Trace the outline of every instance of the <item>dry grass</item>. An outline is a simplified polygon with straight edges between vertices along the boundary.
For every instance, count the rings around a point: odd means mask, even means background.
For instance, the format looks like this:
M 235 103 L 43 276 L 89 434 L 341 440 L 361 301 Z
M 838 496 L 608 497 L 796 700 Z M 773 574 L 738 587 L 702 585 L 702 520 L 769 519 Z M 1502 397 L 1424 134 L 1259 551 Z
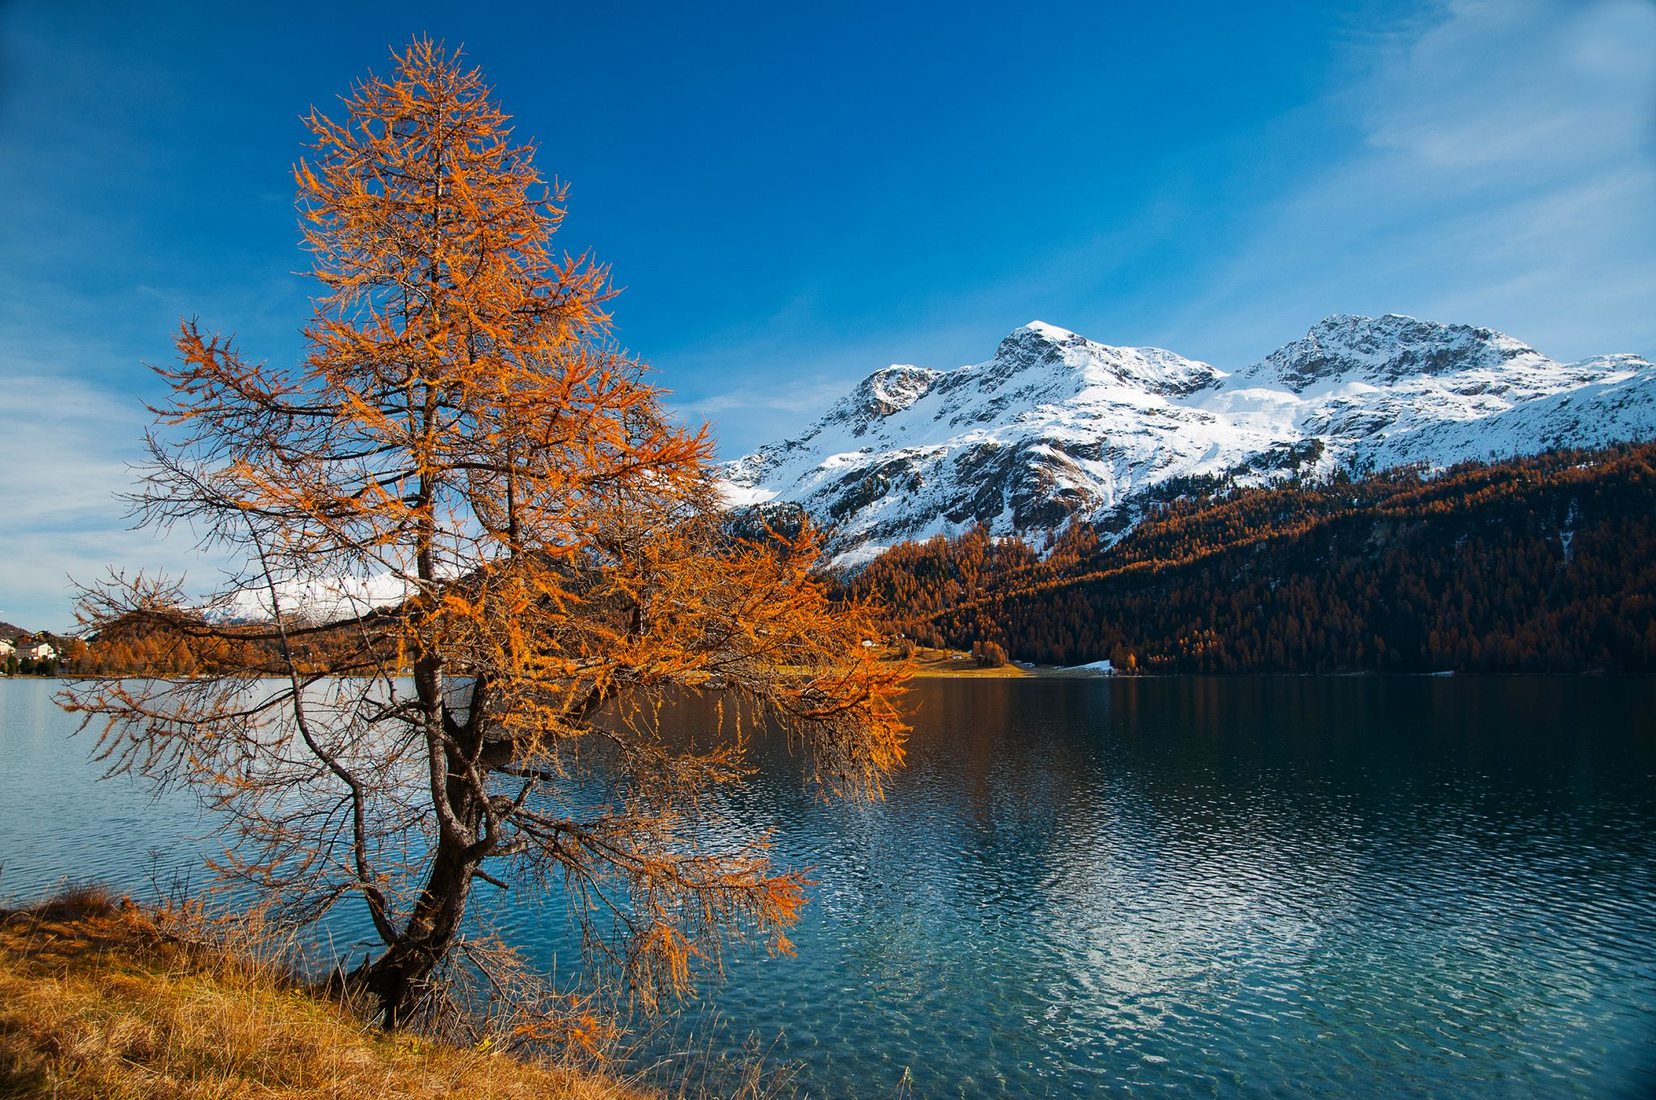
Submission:
M 0 1096 L 87 1100 L 205 1100 L 209 1098 L 532 1097 L 538 1100 L 629 1100 L 645 1095 L 621 1083 L 593 1075 L 379 1031 L 341 1004 L 315 996 L 296 984 L 279 965 L 249 953 L 196 943 L 169 927 L 169 919 L 114 900 L 101 891 L 80 889 L 30 909 L 0 915 Z
M 954 650 L 920 647 L 915 650 L 912 659 L 913 674 L 917 677 L 1022 678 L 1037 674 L 1029 670 L 1011 663 L 998 667 L 980 667 L 965 653 Z

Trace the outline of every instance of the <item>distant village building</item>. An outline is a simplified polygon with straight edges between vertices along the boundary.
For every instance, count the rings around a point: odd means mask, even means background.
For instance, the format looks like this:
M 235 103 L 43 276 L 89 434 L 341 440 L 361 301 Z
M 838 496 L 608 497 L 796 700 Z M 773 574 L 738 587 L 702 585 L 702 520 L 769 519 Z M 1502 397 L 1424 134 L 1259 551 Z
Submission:
M 35 661 L 52 660 L 58 658 L 60 652 L 53 643 L 45 638 L 24 632 L 17 631 L 13 628 L 5 633 L 0 633 L 0 664 L 15 658 L 20 661 Z
M 34 633 L 20 629 L 8 623 L 0 623 L 0 671 L 40 671 L 51 663 L 63 660 L 67 644 L 74 644 L 71 640 L 44 633 Z
M 32 659 L 37 661 L 55 659 L 58 655 L 57 651 L 48 641 L 38 641 L 26 644 L 17 650 L 18 656 L 23 659 Z

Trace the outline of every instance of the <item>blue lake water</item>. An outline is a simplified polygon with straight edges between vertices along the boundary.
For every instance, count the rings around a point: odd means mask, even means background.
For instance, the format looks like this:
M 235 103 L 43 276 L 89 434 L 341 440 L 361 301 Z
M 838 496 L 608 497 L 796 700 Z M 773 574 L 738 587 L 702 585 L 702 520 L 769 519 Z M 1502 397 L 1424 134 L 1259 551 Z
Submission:
M 734 1050 L 753 1040 L 810 1096 L 1046 1096 L 1125 1095 L 1656 1096 L 1656 680 L 1599 678 L 1150 678 L 1112 681 L 920 681 L 910 764 L 880 805 L 823 804 L 798 783 L 798 762 L 775 746 L 741 804 L 754 820 L 775 825 L 778 856 L 816 879 L 795 958 L 738 957 L 681 1015 L 700 1046 Z M 203 826 L 187 794 L 155 799 L 128 780 L 103 783 L 41 681 L 0 682 L 0 897 L 30 897 L 65 879 L 102 881 L 143 895 L 197 866 Z M 571 949 L 561 907 L 495 902 L 501 926 L 546 965 L 568 971 Z M 638 1053 L 644 1063 L 664 1055 L 674 1039 L 655 1040 Z M 676 712 L 688 726 L 699 718 L 694 703 Z

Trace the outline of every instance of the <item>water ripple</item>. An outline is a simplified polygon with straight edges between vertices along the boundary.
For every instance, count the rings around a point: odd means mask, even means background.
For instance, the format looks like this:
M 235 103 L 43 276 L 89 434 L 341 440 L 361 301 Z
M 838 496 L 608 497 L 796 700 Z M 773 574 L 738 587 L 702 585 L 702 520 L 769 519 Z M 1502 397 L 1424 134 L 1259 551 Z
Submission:
M 795 1061 L 807 1096 L 938 1096 L 1642 1096 L 1656 1094 L 1656 705 L 1651 680 L 1408 680 L 1285 678 L 1078 683 L 934 682 L 920 686 L 911 764 L 882 805 L 824 805 L 798 786 L 799 762 L 777 746 L 740 806 L 760 824 L 777 824 L 778 855 L 817 879 L 795 959 L 733 959 L 726 981 L 686 1008 L 685 1022 L 733 1049 L 754 1035 L 775 1059 Z M 193 804 L 93 782 L 38 683 L 0 683 L 0 736 L 9 764 L 0 782 L 0 894 L 27 894 L 66 876 L 140 885 L 148 849 L 164 849 L 163 867 L 189 867 L 201 845 Z M 573 948 L 559 905 L 504 912 L 506 928 L 565 971 Z

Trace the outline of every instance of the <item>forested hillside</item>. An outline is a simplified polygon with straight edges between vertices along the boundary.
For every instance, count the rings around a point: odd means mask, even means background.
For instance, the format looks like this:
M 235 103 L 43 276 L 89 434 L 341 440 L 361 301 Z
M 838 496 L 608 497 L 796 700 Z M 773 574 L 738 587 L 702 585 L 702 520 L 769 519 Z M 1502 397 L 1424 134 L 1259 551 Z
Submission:
M 1015 659 L 1067 664 L 1103 659 L 1153 672 L 1380 671 L 1656 671 L 1656 443 L 1590 452 L 1562 451 L 1495 464 L 1466 464 L 1429 478 L 1419 469 L 1400 469 L 1362 479 L 1232 491 L 1220 497 L 1191 497 L 1156 506 L 1146 520 L 1113 545 L 1085 524 L 1059 534 L 1045 558 L 1019 541 L 990 539 L 982 530 L 895 547 L 849 579 L 847 593 L 884 601 L 889 627 L 924 644 L 969 647 L 980 640 L 1001 643 Z

